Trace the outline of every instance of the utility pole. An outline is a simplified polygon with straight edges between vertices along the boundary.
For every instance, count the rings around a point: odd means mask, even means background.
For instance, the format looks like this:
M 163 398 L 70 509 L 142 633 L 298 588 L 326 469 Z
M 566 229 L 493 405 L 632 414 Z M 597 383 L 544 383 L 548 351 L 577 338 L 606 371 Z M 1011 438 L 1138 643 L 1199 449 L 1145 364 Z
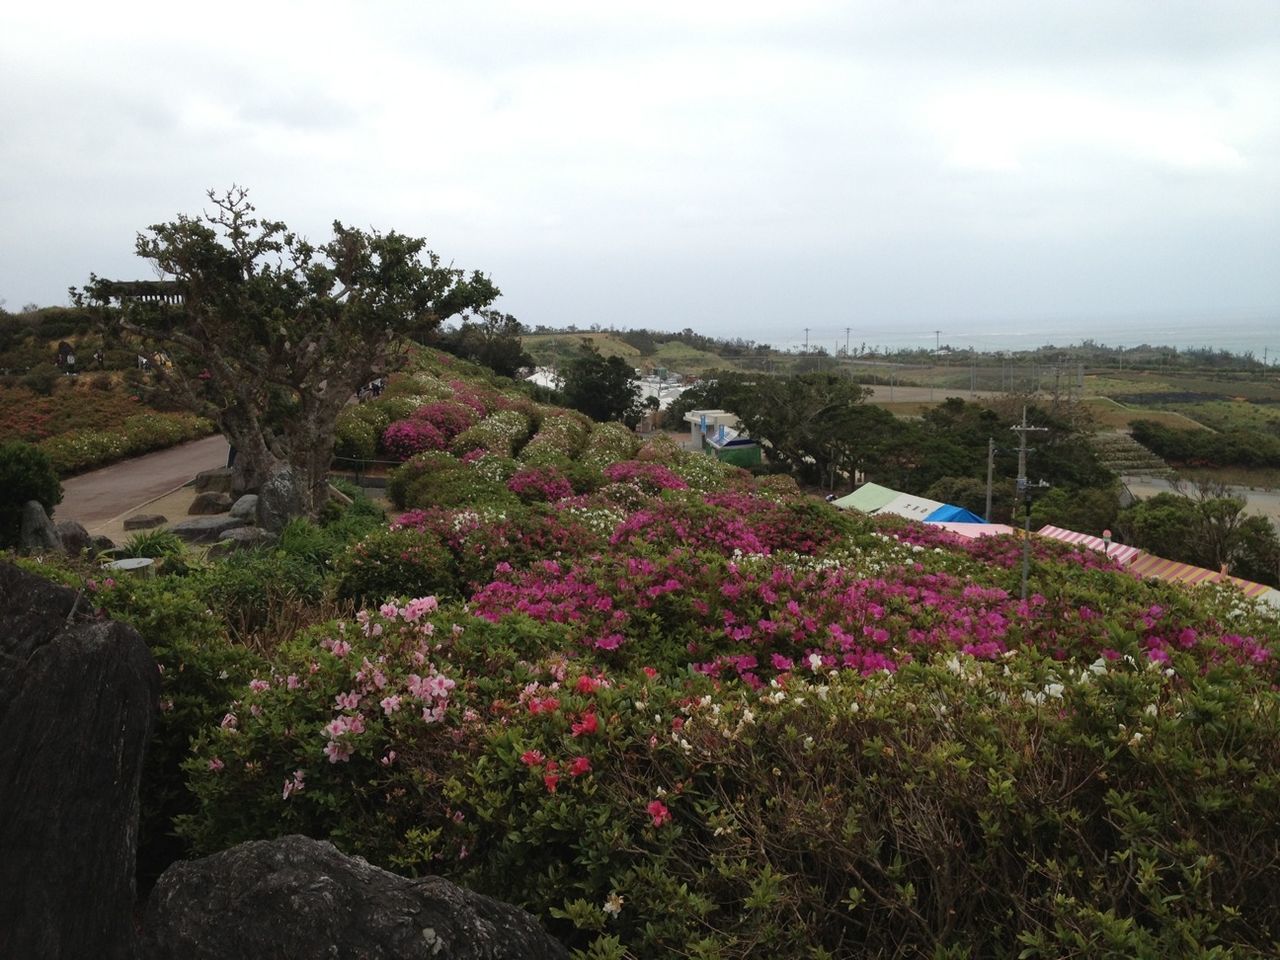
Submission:
M 1026 418 L 1026 407 L 1023 406 L 1021 425 L 1016 425 L 1010 428 L 1020 436 L 1018 461 L 1017 498 L 1022 501 L 1024 509 L 1024 530 L 1021 581 L 1021 599 L 1025 602 L 1027 598 L 1027 589 L 1030 557 L 1029 542 L 1029 532 L 1030 490 L 1026 474 L 1027 442 L 1027 434 L 1031 432 L 1047 432 L 1047 428 L 1028 426 Z M 1042 482 L 1038 486 L 1048 486 Z
M 805 340 L 804 351 L 807 355 L 809 347 L 809 332 L 810 328 L 804 328 L 805 332 Z
M 849 358 L 849 343 L 851 328 L 847 326 L 846 329 L 846 333 L 845 356 L 846 362 Z
M 991 523 L 992 509 L 993 478 L 995 447 L 994 438 L 989 437 L 988 446 L 986 495 L 984 520 Z

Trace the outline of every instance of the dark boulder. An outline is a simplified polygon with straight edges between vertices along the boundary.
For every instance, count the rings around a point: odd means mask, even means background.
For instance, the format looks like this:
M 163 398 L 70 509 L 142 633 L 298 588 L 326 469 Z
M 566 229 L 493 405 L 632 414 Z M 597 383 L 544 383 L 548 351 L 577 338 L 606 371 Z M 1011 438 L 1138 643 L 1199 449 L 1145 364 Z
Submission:
M 230 495 L 225 492 L 211 490 L 197 493 L 188 509 L 188 515 L 205 515 L 226 513 L 231 509 L 233 501 Z
M 232 484 L 233 469 L 229 467 L 221 467 L 198 472 L 192 482 L 197 492 L 213 491 L 231 494 Z
M 20 519 L 19 548 L 28 552 L 41 553 L 62 551 L 62 542 L 58 535 L 58 531 L 40 502 L 35 500 L 24 502 Z
M 266 530 L 279 533 L 291 519 L 304 513 L 301 497 L 295 485 L 292 468 L 285 467 L 270 476 L 262 485 L 258 493 L 257 512 L 258 525 Z
M 86 597 L 0 562 L 0 725 L 6 733 L 0 740 L 0 951 L 4 958 L 135 958 L 136 940 L 132 918 L 141 772 L 144 748 L 150 736 L 159 694 L 159 671 L 145 643 L 132 628 L 112 621 L 91 619 L 92 605 Z
M 229 512 L 233 516 L 251 523 L 257 515 L 258 496 L 254 494 L 244 494 L 236 499 Z
M 225 514 L 203 517 L 197 517 L 177 523 L 170 530 L 182 540 L 189 542 L 213 542 L 219 540 L 226 531 L 243 525 L 243 521 Z
M 201 860 L 175 863 L 162 875 L 150 898 L 144 928 L 144 956 L 150 960 L 249 960 L 359 957 L 374 960 L 446 958 L 453 960 L 484 960 L 568 958 L 567 951 L 543 931 L 535 919 L 521 909 L 470 891 L 439 878 L 406 879 L 340 853 L 330 844 L 297 835 L 274 840 L 245 843 Z
M 167 522 L 167 517 L 159 514 L 141 514 L 126 518 L 123 522 L 123 529 L 127 531 L 155 528 L 164 524 Z
M 209 548 L 208 556 L 212 558 L 226 556 L 236 552 L 267 545 L 278 540 L 275 535 L 256 527 L 236 527 L 223 532 L 220 539 Z
M 92 555 L 97 552 L 91 536 L 82 524 L 74 520 L 61 520 L 54 525 L 63 549 L 70 555 L 75 556 L 85 553 Z

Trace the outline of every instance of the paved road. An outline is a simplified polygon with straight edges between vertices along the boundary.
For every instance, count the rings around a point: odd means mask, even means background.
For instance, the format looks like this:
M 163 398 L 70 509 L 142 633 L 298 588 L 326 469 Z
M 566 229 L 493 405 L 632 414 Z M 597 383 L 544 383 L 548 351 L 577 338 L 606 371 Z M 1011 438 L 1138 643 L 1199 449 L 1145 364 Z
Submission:
M 1260 490 L 1242 487 L 1227 487 L 1229 494 L 1246 500 L 1248 512 L 1268 516 L 1274 521 L 1280 522 L 1280 491 L 1270 490 Z M 1164 478 L 1142 476 L 1144 477 L 1122 477 L 1122 481 L 1134 496 L 1140 499 L 1145 499 L 1162 492 L 1174 491 L 1172 484 Z M 1190 494 L 1194 493 L 1194 485 L 1188 484 L 1183 492 Z
M 56 520 L 74 519 L 89 527 L 100 524 L 183 485 L 201 471 L 226 465 L 228 444 L 220 434 L 125 461 L 65 480 L 63 484 L 64 498 L 55 511 Z

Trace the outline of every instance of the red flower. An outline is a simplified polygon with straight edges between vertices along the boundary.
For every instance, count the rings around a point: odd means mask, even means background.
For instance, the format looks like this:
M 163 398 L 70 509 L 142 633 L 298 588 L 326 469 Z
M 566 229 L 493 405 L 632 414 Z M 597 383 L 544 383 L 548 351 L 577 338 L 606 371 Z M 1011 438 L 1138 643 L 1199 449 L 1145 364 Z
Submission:
M 591 767 L 589 759 L 585 756 L 576 756 L 570 763 L 568 767 L 569 774 L 575 777 L 583 775 L 590 771 Z
M 586 675 L 579 677 L 576 687 L 577 691 L 582 694 L 592 694 L 600 685 L 599 681 Z
M 583 715 L 580 720 L 572 724 L 572 736 L 577 737 L 594 734 L 598 731 L 598 720 L 596 714 L 592 712 Z
M 528 766 L 540 766 L 544 763 L 545 758 L 541 751 L 535 750 L 529 750 L 520 755 L 521 762 Z
M 672 817 L 670 812 L 666 805 L 660 800 L 653 800 L 647 805 L 646 809 L 651 818 L 654 827 L 660 827 L 671 821 Z
M 554 773 L 548 773 L 543 776 L 543 782 L 548 793 L 555 793 L 559 779 L 558 775 Z

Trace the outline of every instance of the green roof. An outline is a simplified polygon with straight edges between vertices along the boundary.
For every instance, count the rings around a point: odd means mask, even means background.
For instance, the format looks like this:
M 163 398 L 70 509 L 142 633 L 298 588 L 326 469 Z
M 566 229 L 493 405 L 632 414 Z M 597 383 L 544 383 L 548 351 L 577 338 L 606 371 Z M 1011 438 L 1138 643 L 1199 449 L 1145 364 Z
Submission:
M 900 492 L 874 483 L 866 483 L 856 491 L 834 501 L 834 505 L 841 509 L 847 510 L 851 509 L 866 513 L 871 513 L 881 508 L 900 495 Z

